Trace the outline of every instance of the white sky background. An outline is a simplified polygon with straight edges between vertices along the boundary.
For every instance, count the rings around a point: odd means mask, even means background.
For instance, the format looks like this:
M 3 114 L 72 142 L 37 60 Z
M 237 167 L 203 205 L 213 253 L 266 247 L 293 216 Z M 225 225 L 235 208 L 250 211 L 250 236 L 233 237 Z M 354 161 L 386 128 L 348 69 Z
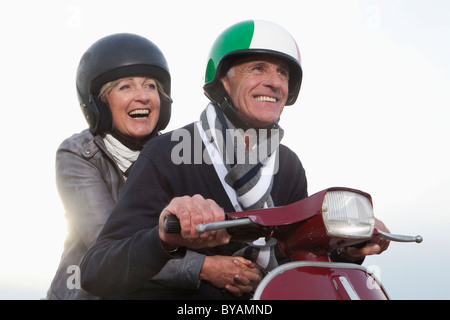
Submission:
M 222 30 L 235 22 L 253 18 L 270 20 L 284 26 L 296 38 L 302 55 L 304 76 L 299 98 L 294 106 L 286 107 L 280 123 L 286 131 L 283 142 L 297 152 L 307 171 L 310 195 L 330 186 L 345 186 L 364 190 L 372 195 L 376 214 L 393 233 L 423 235 L 423 244 L 393 243 L 384 255 L 367 258 L 365 266 L 373 266 L 393 299 L 449 299 L 447 273 L 450 262 L 448 233 L 450 214 L 447 203 L 450 194 L 449 145 L 450 95 L 450 2 L 443 0 L 339 0 L 217 1 L 211 0 L 181 1 L 38 1 L 10 1 L 0 11 L 1 49 L 0 53 L 1 83 L 0 89 L 3 111 L 1 134 L 2 191 L 0 195 L 0 299 L 39 299 L 44 297 L 58 264 L 65 235 L 64 213 L 54 183 L 54 160 L 56 149 L 63 139 L 87 127 L 78 106 L 75 90 L 75 73 L 81 55 L 97 39 L 115 32 L 133 32 L 147 37 L 156 43 L 166 55 L 172 74 L 173 114 L 169 130 L 197 120 L 207 101 L 202 89 L 207 54 L 212 43 Z

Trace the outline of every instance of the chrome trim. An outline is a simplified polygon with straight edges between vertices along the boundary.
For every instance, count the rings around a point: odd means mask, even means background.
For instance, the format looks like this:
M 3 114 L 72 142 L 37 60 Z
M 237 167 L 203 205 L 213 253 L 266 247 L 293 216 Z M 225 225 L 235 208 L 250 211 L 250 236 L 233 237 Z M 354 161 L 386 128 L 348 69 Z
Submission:
M 351 300 L 361 300 L 359 296 L 352 286 L 349 282 L 347 278 L 343 276 L 340 276 L 339 279 L 345 290 L 349 296 Z

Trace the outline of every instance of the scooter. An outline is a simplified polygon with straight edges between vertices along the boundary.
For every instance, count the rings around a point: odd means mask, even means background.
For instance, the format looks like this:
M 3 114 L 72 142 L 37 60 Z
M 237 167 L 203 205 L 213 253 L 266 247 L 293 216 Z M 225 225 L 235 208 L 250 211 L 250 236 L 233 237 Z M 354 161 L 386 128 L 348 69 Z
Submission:
M 368 193 L 349 188 L 336 187 L 326 189 L 297 202 L 285 206 L 231 213 L 227 213 L 227 220 L 198 225 L 196 230 L 200 233 L 226 228 L 231 237 L 231 241 L 251 242 L 263 237 L 267 240 L 276 239 L 283 254 L 293 261 L 274 268 L 265 276 L 253 294 L 253 300 L 389 300 L 388 293 L 375 275 L 359 264 L 353 263 L 333 262 L 330 257 L 346 247 L 353 246 L 362 246 L 374 236 L 393 241 L 422 243 L 422 236 L 405 236 L 386 233 L 375 228 L 375 223 L 372 199 Z M 167 216 L 165 226 L 166 232 L 179 232 L 179 222 L 173 220 L 174 216 Z

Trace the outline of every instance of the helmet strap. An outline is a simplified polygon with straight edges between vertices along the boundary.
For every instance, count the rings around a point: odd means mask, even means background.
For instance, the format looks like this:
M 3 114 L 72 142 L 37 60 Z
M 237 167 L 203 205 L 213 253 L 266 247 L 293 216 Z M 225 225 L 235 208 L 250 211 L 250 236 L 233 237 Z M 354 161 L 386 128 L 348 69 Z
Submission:
M 238 113 L 236 108 L 231 98 L 224 88 L 223 89 L 224 92 L 222 100 L 217 103 L 226 116 L 235 127 L 246 131 L 249 129 L 256 129 L 241 117 Z M 275 124 L 272 124 L 266 127 L 256 128 L 257 129 L 269 129 L 273 128 Z
M 237 112 L 235 107 L 231 99 L 227 93 L 226 93 L 223 98 L 221 102 L 219 102 L 219 106 L 224 113 L 225 115 L 232 124 L 237 128 L 244 129 L 242 130 L 246 131 L 252 127 L 248 122 L 243 119 L 242 118 Z
M 116 138 L 119 141 L 125 146 L 130 149 L 134 151 L 141 151 L 149 140 L 154 137 L 158 134 L 158 131 L 156 127 L 148 136 L 138 142 L 137 140 L 124 134 L 117 130 L 117 129 L 113 128 L 111 131 L 112 136 Z

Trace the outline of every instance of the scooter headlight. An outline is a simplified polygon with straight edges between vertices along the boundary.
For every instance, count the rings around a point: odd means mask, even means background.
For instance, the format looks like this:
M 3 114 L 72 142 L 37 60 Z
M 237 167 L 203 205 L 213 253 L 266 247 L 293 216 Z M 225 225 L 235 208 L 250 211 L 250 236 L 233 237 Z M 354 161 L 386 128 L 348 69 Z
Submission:
M 365 195 L 350 191 L 334 190 L 326 193 L 322 206 L 323 219 L 328 233 L 333 236 L 355 238 L 370 238 L 374 228 L 374 217 L 373 208 L 370 200 Z

